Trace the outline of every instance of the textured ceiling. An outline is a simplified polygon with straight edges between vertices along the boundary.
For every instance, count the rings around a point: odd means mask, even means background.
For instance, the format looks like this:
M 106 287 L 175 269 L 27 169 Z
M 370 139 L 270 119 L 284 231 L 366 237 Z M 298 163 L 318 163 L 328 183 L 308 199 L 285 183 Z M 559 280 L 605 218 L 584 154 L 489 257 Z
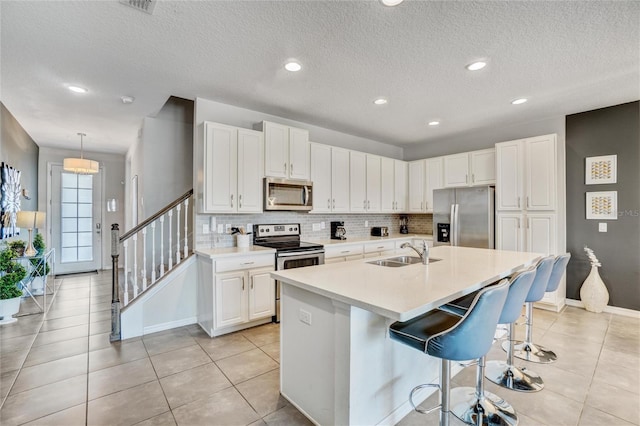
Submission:
M 405 0 L 399 7 L 389 8 L 376 1 L 158 1 L 152 16 L 113 1 L 0 1 L 1 27 L 0 95 L 5 105 L 40 146 L 78 147 L 77 131 L 86 132 L 86 150 L 124 153 L 135 140 L 143 117 L 154 115 L 170 95 L 191 99 L 200 97 L 269 113 L 400 146 L 428 142 L 480 127 L 505 125 L 583 111 L 640 99 L 640 3 L 635 1 L 595 2 L 572 1 L 446 2 Z M 489 65 L 483 70 L 472 74 L 463 67 L 477 58 L 488 58 Z M 282 68 L 288 58 L 296 58 L 303 66 L 303 71 L 291 74 Z M 64 87 L 71 83 L 89 88 L 85 95 L 73 94 Z M 379 95 L 390 99 L 388 104 L 378 108 L 371 103 Z M 511 99 L 529 97 L 529 103 L 513 107 Z M 121 95 L 135 96 L 134 104 L 122 105 Z M 443 122 L 436 129 L 425 124 L 434 118 Z

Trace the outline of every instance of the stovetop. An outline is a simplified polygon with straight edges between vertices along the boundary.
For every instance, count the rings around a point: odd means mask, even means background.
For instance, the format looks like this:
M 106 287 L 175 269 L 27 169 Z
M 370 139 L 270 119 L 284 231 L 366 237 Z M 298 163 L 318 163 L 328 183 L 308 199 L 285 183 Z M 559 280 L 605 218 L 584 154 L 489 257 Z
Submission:
M 306 251 L 322 249 L 325 247 L 320 244 L 315 243 L 311 243 L 300 241 L 278 241 L 276 242 L 262 242 L 254 243 L 257 245 L 276 249 L 277 252 L 287 252 Z
M 277 253 L 286 252 L 300 252 L 323 249 L 323 245 L 315 243 L 311 243 L 300 241 L 300 224 L 272 224 L 268 225 L 254 225 L 254 245 L 257 245 L 276 249 Z

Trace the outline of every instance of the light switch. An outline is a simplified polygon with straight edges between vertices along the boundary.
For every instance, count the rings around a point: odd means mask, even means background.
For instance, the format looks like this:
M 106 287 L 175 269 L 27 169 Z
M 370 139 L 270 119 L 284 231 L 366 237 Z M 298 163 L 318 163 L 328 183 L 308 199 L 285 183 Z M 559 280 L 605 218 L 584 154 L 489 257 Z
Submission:
M 210 228 L 209 229 L 209 224 L 205 223 L 204 225 L 203 223 L 203 234 L 209 234 Z
M 599 232 L 607 232 L 607 223 L 599 223 L 599 227 L 598 228 Z

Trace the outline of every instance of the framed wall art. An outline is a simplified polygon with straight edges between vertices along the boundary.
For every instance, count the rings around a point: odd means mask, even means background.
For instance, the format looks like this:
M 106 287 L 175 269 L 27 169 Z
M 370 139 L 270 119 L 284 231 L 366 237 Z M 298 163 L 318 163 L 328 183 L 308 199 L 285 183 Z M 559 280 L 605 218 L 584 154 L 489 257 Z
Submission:
M 9 238 L 19 234 L 19 229 L 16 225 L 17 212 L 20 211 L 21 183 L 20 184 L 21 172 L 14 168 L 3 162 L 0 166 L 0 239 Z
M 603 192 L 586 192 L 586 219 L 611 220 L 617 220 L 617 191 L 607 191 Z
M 587 157 L 585 167 L 585 185 L 602 184 L 611 184 L 617 182 L 617 155 L 606 155 L 608 156 Z

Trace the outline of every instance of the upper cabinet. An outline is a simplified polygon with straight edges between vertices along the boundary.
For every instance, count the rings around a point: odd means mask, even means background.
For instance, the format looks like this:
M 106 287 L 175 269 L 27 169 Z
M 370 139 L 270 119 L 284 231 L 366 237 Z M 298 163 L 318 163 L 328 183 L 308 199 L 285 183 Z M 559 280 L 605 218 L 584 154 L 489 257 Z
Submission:
M 443 157 L 444 178 L 443 187 L 449 187 L 474 186 L 495 184 L 495 149 L 488 149 L 452 155 Z
M 500 143 L 496 144 L 496 170 L 497 174 L 496 197 L 497 209 L 505 211 L 535 210 L 551 211 L 556 209 L 556 183 L 557 179 L 556 140 L 556 134 L 543 136 Z
M 381 198 L 381 157 L 354 151 L 349 152 L 349 163 L 350 177 L 349 181 L 350 203 L 350 211 L 355 213 L 364 212 L 376 213 L 380 212 Z
M 262 213 L 262 200 L 261 183 L 263 175 L 263 140 L 261 132 L 238 128 L 217 123 L 204 122 L 203 178 L 203 198 L 202 213 Z
M 387 213 L 399 213 L 406 212 L 408 176 L 408 164 L 406 162 L 385 157 L 381 157 L 380 189 L 381 193 L 380 197 L 381 203 L 380 211 Z
M 264 166 L 265 176 L 305 180 L 309 180 L 310 176 L 310 150 L 309 135 L 307 130 L 295 128 L 271 122 L 263 121 L 255 127 L 264 133 L 265 147 Z
M 444 160 L 442 156 L 425 160 L 425 194 L 424 198 L 425 204 L 425 212 L 433 212 L 433 190 L 443 188 L 443 168 Z
M 413 161 L 409 163 L 409 212 L 422 213 L 429 213 L 433 212 L 433 190 L 438 189 L 443 187 L 443 171 L 444 157 L 437 157 L 424 160 Z
M 313 213 L 349 212 L 349 187 L 345 183 L 349 181 L 349 151 L 344 149 L 338 148 L 316 143 L 311 143 L 311 167 L 310 171 L 313 184 Z

